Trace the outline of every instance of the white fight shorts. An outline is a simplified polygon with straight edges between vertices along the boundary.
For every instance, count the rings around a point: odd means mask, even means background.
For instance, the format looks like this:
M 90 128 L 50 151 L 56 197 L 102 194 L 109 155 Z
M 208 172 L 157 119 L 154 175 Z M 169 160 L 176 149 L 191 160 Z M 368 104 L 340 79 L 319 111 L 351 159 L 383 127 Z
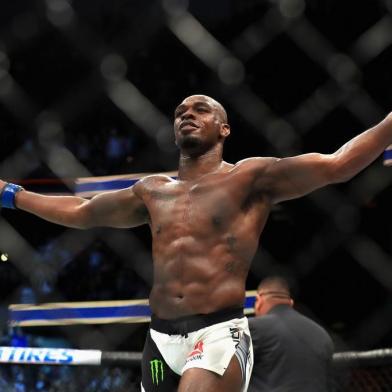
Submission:
M 175 391 L 181 375 L 190 368 L 202 368 L 223 376 L 234 354 L 236 355 L 241 368 L 243 383 L 243 392 L 247 390 L 253 364 L 253 351 L 247 319 L 243 314 L 243 309 L 228 309 L 205 315 L 197 315 L 171 320 L 162 320 L 153 316 L 152 319 L 143 354 L 142 369 L 142 390 L 146 392 L 155 391 Z

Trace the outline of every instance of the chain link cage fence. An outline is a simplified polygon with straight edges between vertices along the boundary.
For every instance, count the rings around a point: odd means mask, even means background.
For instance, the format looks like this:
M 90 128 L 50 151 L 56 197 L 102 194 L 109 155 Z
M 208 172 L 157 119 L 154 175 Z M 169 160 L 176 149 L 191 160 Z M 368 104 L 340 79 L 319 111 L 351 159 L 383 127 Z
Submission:
M 175 0 L 149 1 L 17 0 L 0 4 L 0 178 L 23 185 L 26 189 L 43 193 L 91 195 L 95 192 L 125 186 L 138 173 L 175 171 L 178 157 L 172 134 L 172 112 L 183 97 L 200 92 L 214 97 L 226 107 L 233 132 L 225 146 L 225 160 L 232 162 L 251 156 L 285 156 L 314 151 L 331 153 L 356 134 L 381 120 L 392 107 L 391 73 L 392 65 L 392 2 L 388 0 L 339 1 L 335 0 Z M 347 184 L 325 188 L 301 199 L 281 204 L 273 211 L 250 271 L 246 289 L 253 290 L 261 278 L 276 272 L 289 277 L 299 309 L 325 326 L 334 338 L 336 351 L 380 349 L 392 345 L 392 288 L 390 207 L 392 175 L 380 159 Z M 52 225 L 20 211 L 0 211 L 0 306 L 1 346 L 141 352 L 146 331 L 146 323 L 68 323 L 55 327 L 49 325 L 23 326 L 9 324 L 9 305 L 147 299 L 151 281 L 150 235 L 147 229 L 125 230 L 95 229 L 81 232 Z M 136 390 L 140 376 L 137 366 L 62 367 L 13 365 L 1 366 L 0 379 L 1 391 L 111 391 Z M 385 366 L 363 367 L 336 376 L 345 391 L 392 391 L 389 362 Z

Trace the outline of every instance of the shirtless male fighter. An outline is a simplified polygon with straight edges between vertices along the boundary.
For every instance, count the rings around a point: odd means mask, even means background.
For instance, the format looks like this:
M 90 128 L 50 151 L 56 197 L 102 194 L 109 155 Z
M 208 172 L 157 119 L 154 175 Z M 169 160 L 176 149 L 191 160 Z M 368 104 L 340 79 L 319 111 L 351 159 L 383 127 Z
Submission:
M 392 141 L 392 113 L 372 128 L 358 135 L 332 154 L 311 153 L 282 159 L 270 157 L 252 157 L 232 165 L 222 160 L 224 142 L 231 132 L 223 106 L 211 98 L 203 95 L 194 95 L 185 99 L 175 110 L 174 127 L 176 143 L 180 151 L 178 179 L 174 180 L 164 175 L 153 175 L 144 178 L 128 189 L 98 195 L 89 200 L 77 197 L 46 196 L 26 191 L 16 185 L 0 182 L 2 207 L 23 209 L 51 222 L 66 226 L 83 229 L 99 226 L 126 228 L 147 224 L 151 227 L 154 276 L 150 299 L 153 315 L 143 354 L 142 373 L 142 391 L 215 392 L 219 391 L 232 392 L 246 391 L 252 364 L 252 350 L 247 322 L 242 310 L 245 294 L 245 282 L 249 267 L 258 245 L 258 241 L 272 207 L 275 203 L 299 197 L 326 185 L 348 180 L 375 160 Z

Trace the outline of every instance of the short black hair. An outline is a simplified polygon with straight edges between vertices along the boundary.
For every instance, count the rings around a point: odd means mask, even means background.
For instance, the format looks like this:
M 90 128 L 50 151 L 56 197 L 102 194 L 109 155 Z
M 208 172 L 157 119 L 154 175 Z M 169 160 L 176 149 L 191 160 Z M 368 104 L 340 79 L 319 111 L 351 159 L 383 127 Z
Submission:
M 258 292 L 262 290 L 269 292 L 272 294 L 277 293 L 275 294 L 280 294 L 284 296 L 291 297 L 290 289 L 288 281 L 283 277 L 281 276 L 271 276 L 263 279 L 259 284 L 257 290 Z

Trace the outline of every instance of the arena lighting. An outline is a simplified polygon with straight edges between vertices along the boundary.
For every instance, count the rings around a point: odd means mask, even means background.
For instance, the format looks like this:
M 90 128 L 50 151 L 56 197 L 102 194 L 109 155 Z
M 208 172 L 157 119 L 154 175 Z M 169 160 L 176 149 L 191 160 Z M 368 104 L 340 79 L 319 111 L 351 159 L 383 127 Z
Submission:
M 1 261 L 4 262 L 8 261 L 9 257 L 7 253 L 1 253 L 0 258 Z

